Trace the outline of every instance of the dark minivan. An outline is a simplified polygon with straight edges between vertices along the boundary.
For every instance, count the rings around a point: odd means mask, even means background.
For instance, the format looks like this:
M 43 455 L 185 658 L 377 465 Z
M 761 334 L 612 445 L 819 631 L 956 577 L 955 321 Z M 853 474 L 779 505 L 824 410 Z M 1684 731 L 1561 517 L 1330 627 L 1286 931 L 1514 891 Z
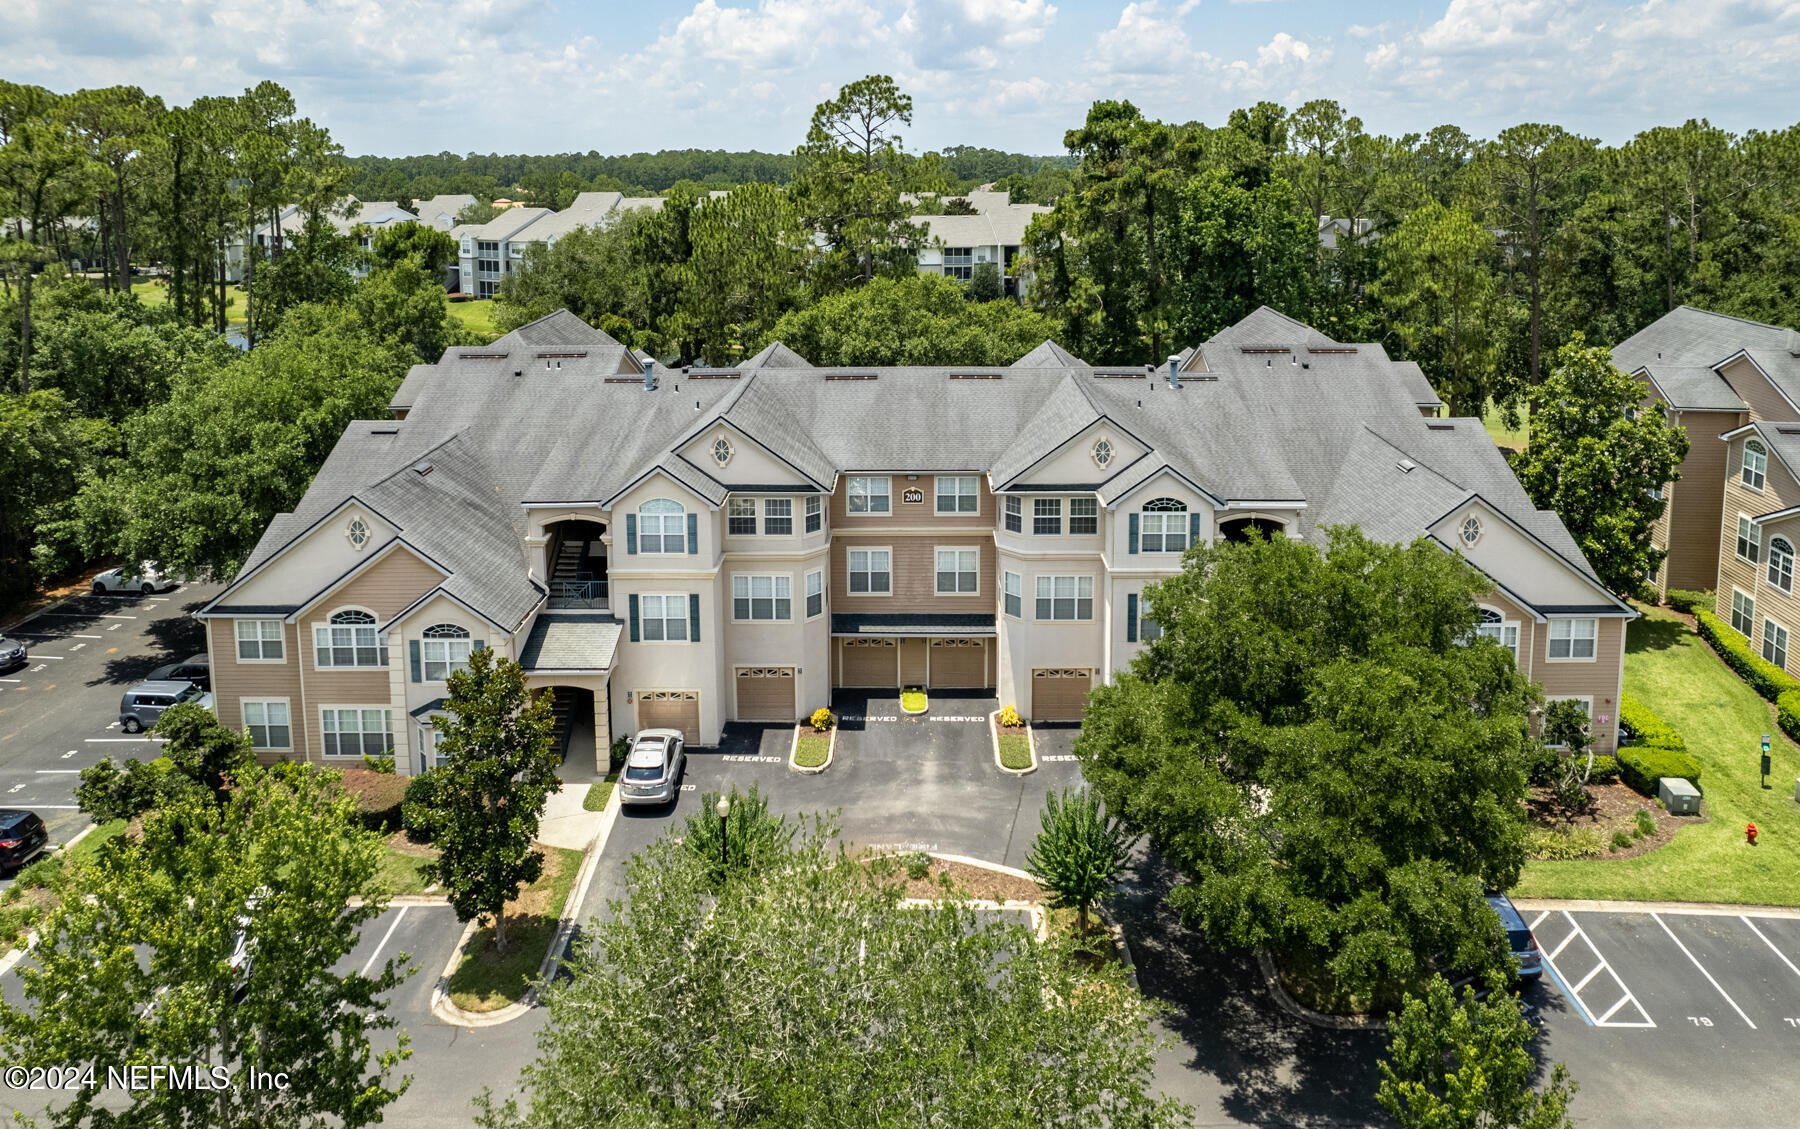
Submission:
M 0 809 L 0 874 L 12 874 L 47 847 L 47 830 L 41 818 L 31 811 L 20 809 Z
M 1542 973 L 1541 954 L 1533 935 L 1520 913 L 1505 894 L 1489 894 L 1486 900 L 1499 916 L 1507 938 L 1509 949 L 1518 962 L 1518 976 L 1522 979 L 1538 979 Z

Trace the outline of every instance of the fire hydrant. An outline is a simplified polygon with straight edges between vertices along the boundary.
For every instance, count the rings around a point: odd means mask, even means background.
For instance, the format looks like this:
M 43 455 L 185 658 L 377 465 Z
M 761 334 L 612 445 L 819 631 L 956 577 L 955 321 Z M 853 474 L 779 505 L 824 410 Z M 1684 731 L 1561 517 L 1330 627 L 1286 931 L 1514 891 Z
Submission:
M 1745 832 L 1748 845 L 1754 846 L 1756 842 L 1758 831 L 1754 822 L 1749 822 L 1746 827 Z

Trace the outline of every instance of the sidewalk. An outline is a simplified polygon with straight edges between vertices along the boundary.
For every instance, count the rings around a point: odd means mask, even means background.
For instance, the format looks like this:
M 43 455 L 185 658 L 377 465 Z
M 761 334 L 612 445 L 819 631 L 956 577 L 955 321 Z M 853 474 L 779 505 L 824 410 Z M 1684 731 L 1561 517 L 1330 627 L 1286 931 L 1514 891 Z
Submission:
M 564 783 L 559 790 L 549 795 L 541 822 L 537 840 L 547 845 L 585 851 L 598 833 L 602 823 L 603 813 L 584 811 L 584 804 L 590 785 Z

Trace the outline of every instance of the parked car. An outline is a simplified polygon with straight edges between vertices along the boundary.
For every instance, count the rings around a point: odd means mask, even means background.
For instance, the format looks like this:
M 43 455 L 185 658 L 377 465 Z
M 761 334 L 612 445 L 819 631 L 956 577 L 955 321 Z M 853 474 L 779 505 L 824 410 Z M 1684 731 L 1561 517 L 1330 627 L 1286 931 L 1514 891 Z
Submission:
M 180 580 L 162 571 L 156 561 L 145 560 L 137 571 L 129 572 L 122 568 L 115 568 L 99 574 L 92 579 L 90 587 L 93 593 L 133 591 L 145 594 L 173 589 L 181 584 Z
M 41 818 L 31 811 L 20 809 L 0 809 L 0 874 L 12 874 L 47 848 L 48 841 L 47 830 Z
M 175 704 L 196 701 L 208 709 L 212 706 L 212 696 L 191 683 L 172 681 L 145 681 L 131 687 L 123 695 L 120 706 L 120 725 L 126 733 L 136 733 L 153 727 L 163 712 Z
M 24 641 L 0 635 L 0 671 L 5 671 L 24 666 L 29 662 L 28 646 Z
M 1488 894 L 1486 900 L 1500 917 L 1512 954 L 1518 962 L 1518 976 L 1522 979 L 1538 979 L 1542 973 L 1542 957 L 1533 934 L 1520 913 L 1505 894 Z
M 633 740 L 622 775 L 620 790 L 620 804 L 660 804 L 674 801 L 685 764 L 684 739 L 679 731 L 667 729 L 648 729 L 639 732 Z
M 188 682 L 205 691 L 210 691 L 210 668 L 208 654 L 198 654 L 180 662 L 158 667 L 147 675 L 145 681 L 169 681 Z

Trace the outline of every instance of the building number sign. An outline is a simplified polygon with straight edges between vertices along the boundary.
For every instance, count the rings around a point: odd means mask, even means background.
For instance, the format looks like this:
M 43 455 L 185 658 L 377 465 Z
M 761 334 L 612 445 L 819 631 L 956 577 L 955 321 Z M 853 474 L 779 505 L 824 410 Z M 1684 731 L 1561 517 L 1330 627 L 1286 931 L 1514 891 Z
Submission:
M 914 487 L 905 489 L 902 496 L 903 503 L 908 504 L 922 504 L 924 500 L 924 493 L 922 489 Z

